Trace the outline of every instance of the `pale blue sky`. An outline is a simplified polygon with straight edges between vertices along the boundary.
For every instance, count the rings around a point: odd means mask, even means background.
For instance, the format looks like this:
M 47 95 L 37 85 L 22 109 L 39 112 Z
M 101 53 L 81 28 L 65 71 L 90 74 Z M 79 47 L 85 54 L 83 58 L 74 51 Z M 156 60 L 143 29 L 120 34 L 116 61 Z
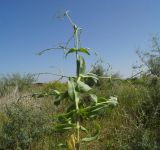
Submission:
M 83 28 L 82 41 L 82 46 L 92 48 L 96 50 L 98 54 L 102 57 L 104 61 L 110 63 L 114 71 L 120 72 L 124 76 L 129 76 L 132 72 L 132 64 L 135 64 L 137 58 L 135 51 L 138 47 L 145 48 L 149 47 L 149 40 L 152 34 L 160 33 L 160 0 L 80 0 L 6 0 L 0 0 L 0 74 L 15 73 L 15 72 L 26 73 L 48 72 L 52 72 L 56 73 L 59 69 L 63 71 L 64 74 L 74 74 L 74 60 L 71 56 L 65 61 L 61 52 L 50 52 L 40 56 L 35 55 L 37 52 L 46 48 L 54 47 L 58 43 L 65 42 L 71 34 L 71 28 L 67 20 L 60 21 L 55 18 L 55 15 L 62 10 L 68 9 L 75 23 L 76 23 Z M 94 56 L 90 58 L 86 58 L 90 65 L 94 58 Z M 50 81 L 51 77 L 46 76 L 41 79 Z M 54 68 L 50 67 L 54 65 Z

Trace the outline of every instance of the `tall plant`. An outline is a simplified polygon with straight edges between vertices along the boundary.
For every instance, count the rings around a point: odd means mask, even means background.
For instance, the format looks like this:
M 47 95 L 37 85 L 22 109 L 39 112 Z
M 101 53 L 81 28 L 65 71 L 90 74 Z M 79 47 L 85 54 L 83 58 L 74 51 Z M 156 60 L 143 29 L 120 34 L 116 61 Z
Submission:
M 54 130 L 58 132 L 62 132 L 69 131 L 70 135 L 68 141 L 67 139 L 66 146 L 69 148 L 73 150 L 80 150 L 80 145 L 84 142 L 88 142 L 94 140 L 98 138 L 99 130 L 99 126 L 97 126 L 97 128 L 96 133 L 92 136 L 82 137 L 81 131 L 87 133 L 88 133 L 88 130 L 82 125 L 83 121 L 83 120 L 87 120 L 90 118 L 94 118 L 98 115 L 100 111 L 109 107 L 109 106 L 113 106 L 117 105 L 117 98 L 115 97 L 111 97 L 108 99 L 101 97 L 97 97 L 93 92 L 92 88 L 86 83 L 85 82 L 86 79 L 90 78 L 94 80 L 94 82 L 97 82 L 99 77 L 95 74 L 88 72 L 87 74 L 86 69 L 86 64 L 84 58 L 81 54 L 88 55 L 90 55 L 90 50 L 87 48 L 80 47 L 79 40 L 79 35 L 81 28 L 78 27 L 72 20 L 67 11 L 63 16 L 67 17 L 72 26 L 73 30 L 73 33 L 74 47 L 69 48 L 68 45 L 68 41 L 66 46 L 59 46 L 57 49 L 63 49 L 66 57 L 69 55 L 74 54 L 76 58 L 76 75 L 72 77 L 68 77 L 68 88 L 65 92 L 61 92 L 57 90 L 52 91 L 54 92 L 40 94 L 39 97 L 46 95 L 53 95 L 55 96 L 55 100 L 54 104 L 57 106 L 61 104 L 62 101 L 68 101 L 67 105 L 68 104 L 66 112 L 65 112 L 52 117 L 54 117 Z M 84 98 L 85 96 L 89 97 L 91 103 L 87 103 Z M 52 49 L 47 49 L 40 52 L 39 54 L 43 54 L 46 51 L 55 49 L 56 48 L 50 48 Z M 63 76 L 61 77 L 65 77 L 67 76 Z M 64 145 L 60 144 L 61 146 Z

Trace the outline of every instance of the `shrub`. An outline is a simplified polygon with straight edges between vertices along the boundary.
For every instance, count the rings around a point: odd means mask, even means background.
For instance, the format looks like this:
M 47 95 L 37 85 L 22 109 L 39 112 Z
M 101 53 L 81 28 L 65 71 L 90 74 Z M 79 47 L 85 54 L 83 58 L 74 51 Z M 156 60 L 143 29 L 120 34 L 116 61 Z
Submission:
M 133 68 L 140 68 L 142 67 L 146 69 L 145 75 L 146 74 L 155 76 L 160 77 L 160 41 L 158 36 L 157 35 L 152 37 L 151 49 L 147 51 L 137 50 L 137 53 L 140 59 L 141 63 L 141 65 L 140 66 L 136 66 Z
M 32 106 L 25 106 L 24 104 L 20 103 L 14 103 L 9 106 L 6 107 L 5 114 L 7 118 L 7 121 L 3 122 L 3 125 L 1 130 L 0 141 L 0 149 L 33 149 L 35 145 L 39 145 L 38 144 L 45 136 L 45 135 L 49 134 L 50 130 L 49 125 L 50 125 L 49 120 L 44 112 L 41 112 L 41 110 Z
M 0 79 L 0 97 L 4 96 L 16 89 L 16 91 L 21 92 L 25 90 L 29 89 L 35 80 L 34 76 L 30 74 L 27 74 L 21 75 L 17 73 L 11 75 L 9 74 L 5 76 L 2 76 Z

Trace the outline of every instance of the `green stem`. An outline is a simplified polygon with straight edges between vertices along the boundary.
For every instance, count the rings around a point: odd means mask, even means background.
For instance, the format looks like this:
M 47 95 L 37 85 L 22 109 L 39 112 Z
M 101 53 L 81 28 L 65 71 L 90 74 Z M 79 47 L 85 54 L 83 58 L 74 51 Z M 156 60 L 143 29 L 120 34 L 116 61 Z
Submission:
M 80 123 L 79 119 L 80 120 L 79 116 L 77 116 L 76 121 L 76 134 L 77 138 L 76 149 L 79 150 L 80 150 L 80 125 L 79 121 Z M 79 42 L 77 41 L 79 41 L 78 36 L 78 28 L 76 28 L 74 29 L 75 39 L 75 47 L 78 51 L 79 46 Z M 76 69 L 77 76 L 77 80 L 79 80 L 79 72 L 78 67 Z M 76 66 L 78 66 L 78 56 L 78 52 L 76 52 L 76 61 L 77 65 Z M 79 106 L 77 102 L 76 103 L 76 109 L 78 113 L 79 111 Z M 74 27 L 76 27 L 75 25 Z

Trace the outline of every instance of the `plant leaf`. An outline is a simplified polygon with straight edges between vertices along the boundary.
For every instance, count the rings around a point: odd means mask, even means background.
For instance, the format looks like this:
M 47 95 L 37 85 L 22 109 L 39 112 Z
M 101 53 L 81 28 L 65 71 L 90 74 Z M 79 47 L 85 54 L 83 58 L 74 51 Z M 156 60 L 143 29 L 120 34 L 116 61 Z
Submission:
M 86 73 L 88 74 L 81 74 L 80 76 L 84 77 L 85 78 L 92 78 L 98 80 L 98 76 L 96 74 L 90 73 Z
M 80 74 L 84 74 L 85 72 L 86 67 L 84 59 L 82 56 L 78 56 L 77 63 L 77 73 L 78 77 Z
M 91 78 L 96 84 L 98 80 L 98 76 L 97 75 L 92 73 L 87 73 L 89 74 L 80 74 L 81 77 L 86 78 Z
M 91 99 L 97 104 L 98 100 L 96 95 L 94 94 L 90 94 Z
M 118 104 L 117 97 L 115 97 L 111 96 L 109 99 L 103 98 L 105 97 L 100 97 L 99 96 L 98 101 L 99 105 L 101 103 L 106 103 L 107 105 L 111 105 L 116 106 Z
M 97 104 L 95 105 L 93 105 L 83 108 L 80 109 L 79 113 L 82 118 L 87 118 L 85 117 L 90 118 L 92 118 L 98 115 L 98 111 L 99 112 L 102 110 L 108 108 L 106 107 L 115 106 L 117 103 L 115 98 L 115 100 L 111 99 L 113 100 L 109 100 L 105 99 L 105 101 L 95 103 Z
M 70 78 L 68 81 L 68 94 L 73 101 L 75 98 L 75 84 L 73 78 Z
M 86 92 L 87 92 L 92 89 L 92 88 L 88 86 L 88 85 L 83 82 L 79 80 L 78 79 L 77 83 L 79 91 Z
M 65 55 L 66 58 L 68 54 L 76 52 L 78 50 L 75 48 L 70 48 L 66 54 Z
M 70 130 L 74 128 L 75 128 L 76 125 L 74 124 L 60 124 L 55 126 L 55 130 L 57 131 Z
M 97 139 L 100 132 L 100 127 L 98 125 L 96 131 L 97 132 L 93 133 L 95 134 L 89 137 L 84 138 L 80 141 L 85 142 L 89 142 Z
M 74 90 L 75 100 L 77 106 L 79 102 L 79 93 Z
M 57 90 L 52 91 L 55 93 L 53 94 L 59 95 L 61 93 Z
M 80 129 L 86 133 L 88 133 L 87 129 L 81 125 L 80 128 Z
M 87 48 L 80 48 L 79 47 L 78 52 L 81 52 L 85 54 L 90 55 L 90 54 Z
M 56 101 L 54 103 L 56 106 L 60 104 L 61 101 L 66 99 L 68 96 L 68 91 L 67 91 L 63 93 L 58 93 L 58 95 L 56 97 Z
M 57 119 L 55 120 L 59 119 L 57 120 L 61 122 L 62 121 L 63 122 L 67 120 L 67 121 L 71 119 L 71 117 L 72 119 L 76 111 L 76 109 L 73 109 L 75 110 L 71 110 L 70 112 L 63 114 L 55 115 L 54 114 L 53 119 Z

